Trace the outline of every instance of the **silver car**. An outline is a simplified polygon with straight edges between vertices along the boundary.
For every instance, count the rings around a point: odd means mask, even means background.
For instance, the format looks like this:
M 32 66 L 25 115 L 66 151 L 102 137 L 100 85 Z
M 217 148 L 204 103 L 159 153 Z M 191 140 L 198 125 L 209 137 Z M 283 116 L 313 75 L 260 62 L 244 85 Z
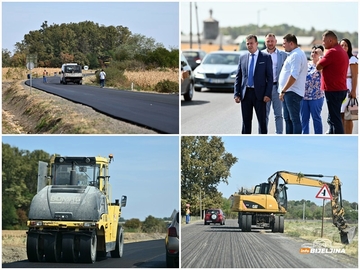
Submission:
M 166 262 L 167 268 L 174 268 L 179 267 L 179 211 L 174 210 L 172 214 L 172 220 L 168 228 L 167 233 L 165 238 L 166 258 Z
M 184 79 L 182 80 L 181 85 L 181 93 L 184 97 L 184 100 L 187 101 L 191 101 L 193 97 L 194 91 L 194 78 L 192 69 L 184 55 L 181 52 L 181 72 L 187 72 L 188 74 L 188 76 Z
M 240 56 L 240 52 L 236 51 L 215 51 L 207 54 L 201 63 L 194 71 L 195 83 L 194 87 L 195 91 L 201 91 L 202 88 L 215 89 L 233 89 Z

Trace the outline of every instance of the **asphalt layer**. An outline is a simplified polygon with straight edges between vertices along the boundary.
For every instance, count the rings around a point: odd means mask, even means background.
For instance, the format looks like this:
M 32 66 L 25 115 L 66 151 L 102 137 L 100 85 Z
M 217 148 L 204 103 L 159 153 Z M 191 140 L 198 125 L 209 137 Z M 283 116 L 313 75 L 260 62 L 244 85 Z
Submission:
M 47 83 L 43 83 L 42 78 L 31 80 L 32 87 L 90 107 L 102 113 L 117 119 L 151 129 L 160 133 L 169 134 L 179 134 L 179 96 L 176 94 L 160 94 L 137 92 L 107 88 L 102 88 L 94 86 L 80 85 L 69 83 L 66 85 L 60 84 L 60 77 L 47 77 Z M 30 80 L 26 80 L 25 84 L 30 85 Z
M 68 263 L 62 262 L 58 263 L 38 262 L 37 263 L 26 260 L 14 262 L 12 263 L 2 264 L 2 268 L 45 268 L 49 269 L 54 268 L 166 268 L 165 245 L 164 239 L 156 240 L 124 244 L 123 258 L 111 258 L 110 253 L 108 253 L 106 258 L 98 258 L 94 264 L 72 263 Z

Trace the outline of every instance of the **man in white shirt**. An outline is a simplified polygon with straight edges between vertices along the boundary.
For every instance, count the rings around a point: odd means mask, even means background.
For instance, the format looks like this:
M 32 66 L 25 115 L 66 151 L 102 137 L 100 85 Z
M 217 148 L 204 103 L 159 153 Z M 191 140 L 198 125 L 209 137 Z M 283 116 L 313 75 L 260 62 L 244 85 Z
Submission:
M 298 46 L 296 36 L 292 34 L 288 34 L 283 37 L 283 46 L 289 54 L 284 63 L 279 76 L 279 86 L 278 91 L 280 95 L 279 99 L 283 101 L 283 110 L 286 127 L 286 134 L 302 134 L 302 127 L 300 117 L 300 105 L 305 93 L 305 87 L 307 72 L 307 58 L 305 54 Z
M 99 72 L 100 82 L 100 87 L 103 88 L 105 83 L 106 74 L 103 69 L 102 69 L 100 73 Z

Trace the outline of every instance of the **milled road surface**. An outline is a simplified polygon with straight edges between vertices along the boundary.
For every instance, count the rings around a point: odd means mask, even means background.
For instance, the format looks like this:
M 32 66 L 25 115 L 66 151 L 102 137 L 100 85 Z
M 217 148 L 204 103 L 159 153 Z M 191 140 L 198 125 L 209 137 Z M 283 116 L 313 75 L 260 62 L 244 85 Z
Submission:
M 179 134 L 179 95 L 175 94 L 161 94 L 147 93 L 114 89 L 83 85 L 78 85 L 70 83 L 66 85 L 60 84 L 60 77 L 47 77 L 48 83 L 44 84 L 41 78 L 32 80 L 33 87 L 61 97 L 65 98 L 74 102 L 86 105 L 100 112 L 112 117 L 134 124 L 154 130 L 161 133 L 174 134 Z M 26 80 L 28 86 L 31 80 Z
M 4 264 L 2 264 L 2 268 L 76 268 L 134 268 L 138 267 L 143 268 L 166 268 L 165 243 L 165 239 L 156 240 L 124 244 L 124 252 L 122 258 L 111 258 L 109 252 L 106 258 L 101 258 L 93 264 L 71 263 L 52 263 L 42 262 L 36 263 L 27 261 L 27 260 Z
M 271 233 L 270 230 L 263 230 L 255 229 L 251 232 L 242 232 L 238 227 L 237 220 L 227 220 L 225 225 L 213 224 L 205 226 L 201 220 L 194 223 L 181 226 L 181 267 L 184 268 L 336 268 L 357 267 L 357 265 L 351 265 L 347 263 L 342 263 L 338 256 L 331 254 L 300 254 L 301 245 L 306 242 L 299 242 L 283 234 L 277 233 Z M 338 255 L 347 256 L 342 254 L 335 254 Z

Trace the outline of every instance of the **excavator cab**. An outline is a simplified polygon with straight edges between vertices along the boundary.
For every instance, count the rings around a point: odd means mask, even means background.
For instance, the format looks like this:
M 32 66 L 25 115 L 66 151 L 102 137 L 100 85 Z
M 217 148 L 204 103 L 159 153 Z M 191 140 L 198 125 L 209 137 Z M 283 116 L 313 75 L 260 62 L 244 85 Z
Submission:
M 274 197 L 277 201 L 279 206 L 281 206 L 286 209 L 287 207 L 287 188 L 285 184 L 279 184 L 275 191 Z M 267 183 L 262 183 L 258 185 L 255 186 L 253 195 L 254 194 L 261 194 L 270 195 L 272 185 L 274 184 L 269 182 Z
M 260 184 L 255 186 L 254 191 L 253 195 L 254 194 L 269 194 L 270 186 L 270 184 L 268 183 L 262 183 Z

